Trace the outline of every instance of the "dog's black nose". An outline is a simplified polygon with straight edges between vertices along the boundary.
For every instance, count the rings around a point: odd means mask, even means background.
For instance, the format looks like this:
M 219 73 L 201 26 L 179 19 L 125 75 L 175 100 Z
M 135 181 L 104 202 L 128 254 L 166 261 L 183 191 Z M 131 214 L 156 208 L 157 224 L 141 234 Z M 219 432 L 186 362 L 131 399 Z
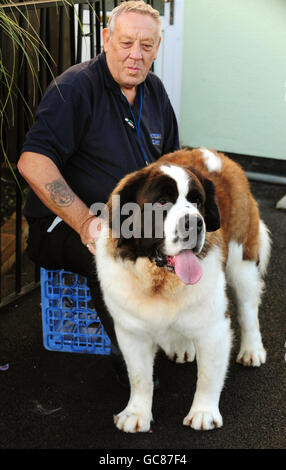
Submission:
M 201 233 L 203 226 L 203 221 L 201 217 L 188 214 L 186 214 L 179 219 L 178 228 L 179 226 L 179 232 L 182 233 L 190 232 Z

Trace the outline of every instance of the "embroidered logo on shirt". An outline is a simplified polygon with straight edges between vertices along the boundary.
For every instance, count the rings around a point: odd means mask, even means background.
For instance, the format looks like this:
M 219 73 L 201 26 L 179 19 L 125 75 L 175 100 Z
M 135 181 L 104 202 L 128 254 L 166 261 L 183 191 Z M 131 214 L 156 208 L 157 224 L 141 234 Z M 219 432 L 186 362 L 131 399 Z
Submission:
M 161 143 L 161 134 L 159 133 L 151 133 L 150 135 L 152 140 L 152 144 L 155 145 L 159 146 Z

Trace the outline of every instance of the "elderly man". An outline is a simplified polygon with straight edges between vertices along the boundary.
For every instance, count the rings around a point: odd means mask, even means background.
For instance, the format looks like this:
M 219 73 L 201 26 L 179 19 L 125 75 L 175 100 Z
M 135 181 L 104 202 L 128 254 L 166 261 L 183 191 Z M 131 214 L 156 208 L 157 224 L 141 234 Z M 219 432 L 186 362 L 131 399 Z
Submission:
M 116 349 L 117 344 L 112 321 L 105 307 L 96 275 L 94 261 L 96 233 L 100 228 L 99 220 L 89 209 L 94 202 L 105 202 L 118 181 L 126 174 L 156 160 L 163 154 L 179 148 L 179 141 L 177 123 L 172 107 L 161 81 L 149 70 L 157 55 L 161 37 L 159 12 L 143 1 L 123 2 L 112 11 L 107 28 L 103 30 L 104 52 L 92 60 L 73 66 L 51 83 L 38 108 L 34 125 L 27 135 L 17 168 L 31 186 L 24 212 L 29 224 L 28 252 L 31 259 L 47 269 L 67 269 L 87 276 L 96 309 L 107 333 Z

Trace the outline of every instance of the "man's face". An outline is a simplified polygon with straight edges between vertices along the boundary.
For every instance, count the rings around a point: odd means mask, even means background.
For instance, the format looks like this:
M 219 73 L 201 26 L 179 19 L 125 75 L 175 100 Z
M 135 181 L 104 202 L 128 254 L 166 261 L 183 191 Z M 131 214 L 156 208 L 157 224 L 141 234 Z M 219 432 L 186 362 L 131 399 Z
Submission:
M 103 36 L 104 50 L 106 54 L 107 64 L 112 75 L 116 82 L 123 88 L 132 88 L 138 85 L 144 81 L 151 66 L 156 57 L 160 42 L 158 25 L 155 19 L 148 15 L 132 12 L 127 13 L 123 13 L 116 19 L 113 33 L 109 35 L 109 29 L 104 29 Z

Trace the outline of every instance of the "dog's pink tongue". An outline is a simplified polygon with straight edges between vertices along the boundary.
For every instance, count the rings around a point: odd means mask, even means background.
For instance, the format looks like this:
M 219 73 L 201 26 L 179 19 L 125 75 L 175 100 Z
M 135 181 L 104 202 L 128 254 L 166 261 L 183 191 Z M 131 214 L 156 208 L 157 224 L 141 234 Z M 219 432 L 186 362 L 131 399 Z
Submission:
M 198 259 L 191 250 L 184 250 L 179 254 L 175 256 L 174 264 L 175 270 L 176 275 L 186 284 L 196 284 L 201 279 L 202 273 L 202 268 L 200 263 Z

